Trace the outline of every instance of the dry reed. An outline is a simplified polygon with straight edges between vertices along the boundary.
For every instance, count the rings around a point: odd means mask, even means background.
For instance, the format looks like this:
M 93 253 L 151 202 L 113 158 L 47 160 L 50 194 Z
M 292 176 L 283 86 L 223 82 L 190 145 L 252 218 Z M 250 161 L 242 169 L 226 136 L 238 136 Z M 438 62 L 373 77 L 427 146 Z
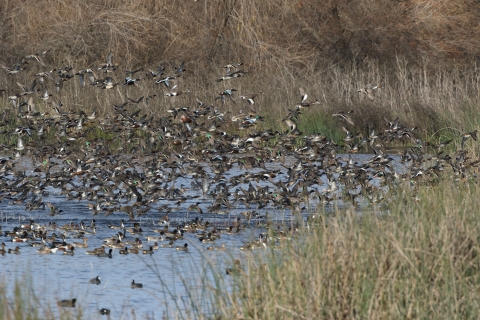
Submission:
M 479 241 L 480 221 L 476 210 L 480 190 L 475 183 L 456 185 L 447 182 L 441 186 L 419 189 L 417 197 L 413 197 L 409 187 L 389 206 L 387 214 L 381 215 L 365 212 L 360 215 L 349 209 L 339 211 L 335 216 L 321 215 L 311 221 L 310 231 L 291 242 L 284 242 L 279 246 L 283 251 L 269 250 L 242 261 L 243 270 L 234 277 L 234 296 L 218 295 L 216 302 L 218 319 L 322 319 L 361 318 L 376 319 L 397 318 L 476 319 L 479 305 Z

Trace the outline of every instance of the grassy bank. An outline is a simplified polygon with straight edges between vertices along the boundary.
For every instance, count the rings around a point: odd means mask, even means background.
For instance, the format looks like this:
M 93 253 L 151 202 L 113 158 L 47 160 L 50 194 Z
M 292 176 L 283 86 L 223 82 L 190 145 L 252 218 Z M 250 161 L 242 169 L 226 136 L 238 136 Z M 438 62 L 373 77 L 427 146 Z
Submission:
M 480 219 L 477 212 L 480 190 L 478 185 L 472 183 L 457 185 L 447 184 L 419 190 L 416 202 L 410 192 L 406 192 L 392 204 L 387 214 L 381 215 L 366 213 L 359 215 L 350 210 L 339 212 L 334 216 L 317 216 L 317 226 L 310 229 L 306 238 L 301 236 L 295 241 L 282 243 L 282 251 L 267 250 L 267 259 L 252 258 L 242 262 L 243 271 L 234 278 L 234 292 L 231 298 L 225 295 L 218 295 L 217 302 L 218 319 L 340 319 L 344 318 L 377 319 L 395 318 L 414 319 L 430 318 L 443 319 L 476 319 L 479 306 L 480 282 L 478 271 L 480 260 L 479 255 L 480 245 L 479 241 Z

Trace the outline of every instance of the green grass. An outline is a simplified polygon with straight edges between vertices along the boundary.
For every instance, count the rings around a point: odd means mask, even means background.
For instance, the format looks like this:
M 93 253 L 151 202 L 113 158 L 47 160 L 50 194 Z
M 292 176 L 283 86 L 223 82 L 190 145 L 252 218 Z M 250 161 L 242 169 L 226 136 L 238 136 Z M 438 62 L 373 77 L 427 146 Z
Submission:
M 301 130 L 306 135 L 318 133 L 325 135 L 337 143 L 341 142 L 341 140 L 345 137 L 345 133 L 341 130 L 342 126 L 346 126 L 346 124 L 339 121 L 332 117 L 330 113 L 323 111 L 314 109 L 312 107 L 305 111 L 301 119 L 298 124 Z

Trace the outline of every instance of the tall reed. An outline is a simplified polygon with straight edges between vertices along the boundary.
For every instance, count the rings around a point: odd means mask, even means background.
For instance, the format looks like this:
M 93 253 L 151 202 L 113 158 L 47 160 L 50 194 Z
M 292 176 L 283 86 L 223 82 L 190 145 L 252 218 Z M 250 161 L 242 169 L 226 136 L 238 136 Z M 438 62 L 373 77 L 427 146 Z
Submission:
M 359 214 L 350 209 L 338 211 L 334 216 L 318 216 L 304 234 L 294 241 L 282 243 L 280 251 L 271 249 L 266 251 L 266 257 L 261 258 L 256 254 L 242 263 L 243 270 L 234 277 L 233 297 L 218 295 L 216 301 L 217 318 L 236 319 L 318 319 L 361 318 L 375 319 L 398 318 L 474 319 L 478 316 L 480 284 L 479 280 L 480 246 L 479 240 L 480 222 L 477 212 L 480 190 L 476 183 L 457 184 L 446 183 L 435 187 L 422 188 L 413 198 L 411 191 L 405 190 L 399 198 L 395 200 L 383 214 L 373 214 L 369 209 Z

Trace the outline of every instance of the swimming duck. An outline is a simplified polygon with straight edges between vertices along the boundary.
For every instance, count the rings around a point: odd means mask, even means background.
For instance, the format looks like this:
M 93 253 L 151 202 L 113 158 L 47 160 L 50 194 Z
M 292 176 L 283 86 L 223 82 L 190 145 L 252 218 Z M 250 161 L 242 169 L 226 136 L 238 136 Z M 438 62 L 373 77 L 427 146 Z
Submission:
M 48 246 L 44 246 L 38 250 L 37 251 L 38 253 L 43 254 L 54 254 L 59 249 L 53 246 L 49 247 Z
M 98 277 L 92 278 L 89 282 L 89 284 L 93 284 L 98 285 L 101 283 L 100 276 L 96 276 Z
M 117 242 L 113 244 L 109 244 L 108 246 L 112 248 L 116 248 L 119 249 L 123 248 L 125 244 L 122 241 L 118 240 L 117 241 Z
M 75 247 L 71 246 L 70 247 L 70 251 L 66 250 L 63 252 L 63 255 L 68 255 L 72 256 L 74 255 L 74 251 Z
M 112 258 L 112 254 L 113 250 L 111 249 L 110 248 L 108 253 L 102 252 L 96 254 L 97 257 L 105 258 L 104 257 Z
M 151 245 L 150 248 L 147 250 L 143 250 L 142 253 L 145 254 L 149 254 L 151 255 L 155 252 L 153 252 L 153 248 Z
M 10 249 L 8 249 L 8 253 L 11 254 L 20 254 L 19 248 L 17 245 L 14 250 Z
M 143 288 L 143 284 L 139 283 L 136 283 L 133 279 L 131 283 L 131 288 Z
M 164 248 L 173 248 L 174 241 L 173 243 L 172 239 L 168 244 L 161 244 L 161 247 Z
M 110 309 L 103 308 L 99 310 L 99 313 L 102 315 L 110 315 Z
M 132 254 L 138 254 L 139 252 L 139 251 L 138 247 L 134 246 L 132 248 L 128 249 L 128 252 Z
M 108 225 L 109 228 L 114 229 L 120 229 L 124 230 L 125 228 L 124 223 L 124 219 L 121 219 L 120 221 L 120 225 L 116 226 L 118 225 Z
M 75 298 L 71 299 L 73 300 L 64 300 L 58 301 L 58 306 L 61 307 L 75 307 L 77 299 Z
M 225 250 L 226 248 L 226 246 L 224 242 L 221 246 L 213 246 L 213 250 Z
M 104 253 L 105 252 L 105 248 L 103 245 L 99 248 L 95 248 L 94 250 L 88 250 L 87 249 L 86 254 L 92 255 L 96 255 L 100 253 Z
M 176 250 L 181 251 L 187 252 L 188 250 L 188 243 L 185 243 L 184 246 L 178 246 L 177 245 Z
M 82 248 L 86 248 L 88 247 L 87 240 L 88 240 L 87 238 L 83 238 L 83 243 L 76 242 L 72 243 L 72 246 Z
M 163 238 L 164 233 L 162 230 L 160 233 L 160 237 L 150 236 L 148 236 L 146 237 L 148 242 L 159 242 L 164 241 L 164 236 Z

